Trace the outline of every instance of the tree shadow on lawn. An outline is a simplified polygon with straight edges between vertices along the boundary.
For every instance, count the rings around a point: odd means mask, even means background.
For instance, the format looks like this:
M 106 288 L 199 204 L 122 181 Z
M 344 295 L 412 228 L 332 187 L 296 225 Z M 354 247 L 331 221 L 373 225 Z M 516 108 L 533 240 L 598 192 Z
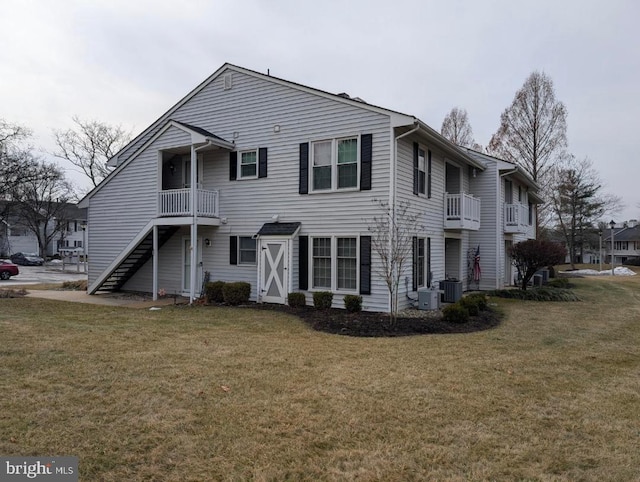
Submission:
M 497 327 L 501 321 L 501 316 L 497 311 L 490 309 L 483 311 L 477 316 L 470 317 L 468 321 L 463 323 L 456 323 L 443 320 L 439 312 L 427 312 L 423 315 L 418 317 L 399 316 L 395 323 L 391 323 L 388 313 L 366 312 L 350 313 L 345 310 L 340 309 L 318 310 L 312 307 L 294 308 L 288 306 L 263 303 L 257 303 L 243 306 L 255 309 L 277 311 L 291 314 L 301 318 L 304 322 L 315 330 L 333 334 L 361 337 L 392 337 L 431 334 L 445 334 L 468 333 L 487 330 Z

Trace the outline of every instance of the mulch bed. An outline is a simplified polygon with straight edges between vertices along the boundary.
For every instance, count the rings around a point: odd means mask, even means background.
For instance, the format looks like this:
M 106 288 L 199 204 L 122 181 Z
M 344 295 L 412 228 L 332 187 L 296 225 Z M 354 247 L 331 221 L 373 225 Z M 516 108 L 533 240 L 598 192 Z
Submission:
M 266 304 L 252 304 L 250 308 L 286 312 L 297 316 L 315 330 L 333 334 L 362 337 L 391 337 L 430 334 L 445 334 L 470 333 L 494 328 L 500 324 L 500 318 L 497 312 L 490 310 L 481 312 L 479 316 L 471 317 L 466 323 L 453 323 L 442 320 L 439 316 L 405 317 L 398 318 L 396 322 L 391 324 L 388 314 L 384 313 L 371 312 L 349 313 L 342 309 L 317 310 L 312 307 L 294 308 L 284 305 Z

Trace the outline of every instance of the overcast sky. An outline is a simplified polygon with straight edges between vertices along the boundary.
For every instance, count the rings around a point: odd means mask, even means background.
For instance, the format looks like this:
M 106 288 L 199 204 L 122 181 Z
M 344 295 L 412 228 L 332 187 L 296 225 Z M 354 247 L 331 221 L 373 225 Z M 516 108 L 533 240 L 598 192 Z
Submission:
M 618 220 L 640 217 L 640 163 L 638 157 L 640 105 L 640 3 L 634 0 L 442 1 L 409 1 L 197 0 L 84 0 L 3 0 L 0 10 L 0 118 L 30 127 L 35 132 L 34 145 L 53 151 L 52 128 L 70 128 L 72 115 L 121 125 L 136 135 L 225 62 L 231 63 L 331 92 L 346 92 L 374 104 L 417 116 L 439 131 L 444 117 L 454 105 L 467 109 L 476 140 L 485 146 L 499 125 L 499 117 L 532 70 L 542 70 L 553 79 L 557 97 L 568 109 L 569 150 L 579 158 L 589 157 L 602 176 L 606 191 L 621 196 L 627 207 L 614 217 Z

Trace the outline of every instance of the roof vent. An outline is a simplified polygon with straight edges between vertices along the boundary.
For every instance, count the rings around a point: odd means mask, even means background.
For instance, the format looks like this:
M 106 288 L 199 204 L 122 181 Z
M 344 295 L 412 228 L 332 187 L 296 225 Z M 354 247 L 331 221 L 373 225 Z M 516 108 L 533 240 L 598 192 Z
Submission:
M 351 98 L 348 94 L 343 92 L 343 93 L 336 94 L 340 97 L 347 99 L 351 99 Z
M 229 90 L 231 89 L 233 85 L 233 80 L 232 75 L 231 73 L 228 73 L 224 74 L 223 79 L 224 90 Z

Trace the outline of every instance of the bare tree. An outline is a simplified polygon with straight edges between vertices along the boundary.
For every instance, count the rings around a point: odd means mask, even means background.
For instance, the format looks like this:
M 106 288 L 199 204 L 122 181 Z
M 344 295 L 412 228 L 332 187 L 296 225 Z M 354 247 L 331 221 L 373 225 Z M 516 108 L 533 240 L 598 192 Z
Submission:
M 477 147 L 481 147 L 473 140 L 473 132 L 469 120 L 467 110 L 455 106 L 447 115 L 443 121 L 441 129 L 441 134 L 450 141 L 461 146 L 477 149 Z
M 396 205 L 391 205 L 387 202 L 375 200 L 381 210 L 381 214 L 365 221 L 368 223 L 368 230 L 372 235 L 371 243 L 374 251 L 380 259 L 380 263 L 376 265 L 378 274 L 383 278 L 387 286 L 391 302 L 390 319 L 392 324 L 396 322 L 398 310 L 398 289 L 407 264 L 412 258 L 412 245 L 413 239 L 422 229 L 419 220 L 419 213 L 412 211 L 409 201 L 402 201 Z
M 0 119 L 0 221 L 6 222 L 14 208 L 13 197 L 18 186 L 27 181 L 37 176 L 37 159 L 33 156 L 32 147 L 27 143 L 31 135 L 31 130 L 17 124 L 13 124 Z
M 66 215 L 68 201 L 72 195 L 73 191 L 62 170 L 57 165 L 40 162 L 37 166 L 36 175 L 17 186 L 13 191 L 13 200 L 14 212 L 23 227 L 27 229 L 36 236 L 41 255 L 45 256 L 47 247 L 66 227 Z
M 567 245 L 572 269 L 579 252 L 581 258 L 584 246 L 592 235 L 598 220 L 603 216 L 617 212 L 621 208 L 622 203 L 619 197 L 603 193 L 601 180 L 591 161 L 586 158 L 580 161 L 573 156 L 570 156 L 559 165 L 553 167 L 550 186 L 550 199 L 556 225 L 563 236 Z
M 35 164 L 31 146 L 26 143 L 31 135 L 31 130 L 17 124 L 12 124 L 0 118 L 0 196 L 5 199 L 13 189 L 24 180 L 33 176 Z
M 544 193 L 546 189 L 550 170 L 554 163 L 562 157 L 567 144 L 566 133 L 567 126 L 566 121 L 567 112 L 564 104 L 556 100 L 552 79 L 547 75 L 537 71 L 530 74 L 521 88 L 516 94 L 512 103 L 502 114 L 499 128 L 490 140 L 488 151 L 492 154 L 522 166 L 540 186 Z M 545 214 L 546 206 L 540 206 L 536 222 L 538 228 Z
M 112 126 L 102 122 L 83 120 L 74 115 L 73 121 L 77 127 L 63 131 L 54 129 L 54 137 L 58 150 L 54 152 L 55 156 L 66 160 L 81 170 L 90 180 L 95 188 L 111 171 L 106 163 L 112 157 L 130 141 L 131 137 L 130 133 L 123 130 L 121 126 Z

